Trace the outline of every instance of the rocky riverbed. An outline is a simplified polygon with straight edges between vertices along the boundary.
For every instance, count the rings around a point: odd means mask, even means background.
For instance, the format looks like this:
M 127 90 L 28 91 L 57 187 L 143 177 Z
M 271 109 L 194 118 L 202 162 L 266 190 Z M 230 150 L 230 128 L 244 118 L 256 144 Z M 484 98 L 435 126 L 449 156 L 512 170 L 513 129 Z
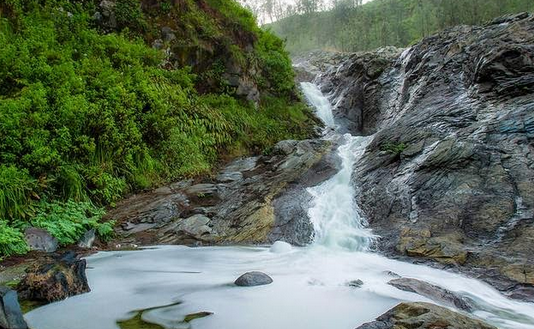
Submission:
M 120 305 L 121 295 L 113 295 L 113 281 L 127 292 L 129 302 L 111 310 L 103 302 L 101 323 L 112 328 L 117 319 L 127 321 L 145 316 L 166 327 L 175 320 L 165 318 L 164 312 L 183 314 L 180 325 L 190 326 L 189 321 L 198 321 L 200 328 L 212 328 L 219 320 L 245 328 L 247 323 L 229 314 L 231 307 L 245 307 L 247 298 L 256 298 L 259 307 L 250 307 L 251 321 L 262 316 L 262 309 L 276 307 L 276 296 L 293 292 L 286 302 L 280 301 L 284 316 L 290 317 L 292 303 L 308 303 L 315 295 L 337 300 L 335 311 L 314 315 L 310 326 L 345 315 L 350 305 L 359 308 L 367 306 L 354 301 L 354 295 L 369 301 L 376 321 L 362 324 L 367 318 L 359 313 L 357 321 L 346 317 L 337 322 L 342 327 L 359 322 L 362 328 L 416 327 L 493 328 L 471 317 L 476 316 L 504 328 L 534 328 L 534 320 L 527 316 L 532 304 L 509 300 L 478 281 L 444 271 L 392 261 L 372 253 L 346 253 L 350 249 L 367 251 L 368 246 L 388 257 L 448 269 L 483 280 L 511 298 L 534 302 L 534 150 L 534 16 L 523 14 L 501 18 L 483 27 L 459 26 L 427 38 L 409 49 L 384 48 L 374 52 L 349 54 L 316 52 L 297 61 L 298 78 L 318 85 L 330 101 L 335 123 L 317 140 L 279 142 L 270 154 L 233 160 L 210 177 L 179 182 L 127 198 L 110 210 L 106 218 L 117 222 L 117 239 L 100 247 L 112 249 L 152 245 L 263 245 L 282 240 L 296 246 L 315 245 L 308 249 L 223 247 L 219 248 L 170 248 L 101 254 L 89 258 L 89 283 L 96 291 L 30 312 L 31 323 L 50 329 L 61 321 L 67 326 L 77 315 L 89 317 L 76 301 L 96 303 L 110 298 Z M 229 285 L 239 274 L 260 269 L 270 273 L 275 282 L 260 288 L 249 296 Z M 301 326 L 297 317 L 287 321 L 270 321 L 273 326 Z M 336 225 L 331 225 L 315 210 L 329 211 Z M 166 284 L 170 272 L 180 278 L 172 290 Z M 71 315 L 42 320 L 38 317 L 66 311 Z M 44 267 L 34 266 L 47 278 L 52 277 L 42 269 L 59 269 L 50 263 Z M 236 298 L 231 305 L 223 302 L 229 293 Z M 432 301 L 461 313 L 426 303 Z M 90 290 L 80 281 L 80 292 Z M 123 282 L 123 273 L 127 273 L 131 282 Z M 161 312 L 150 307 L 165 304 Z M 334 187 L 344 193 L 328 194 Z M 334 203 L 334 207 L 325 207 L 325 200 Z M 154 267 L 148 270 L 136 260 Z M 14 295 L 6 290 L 1 293 L 10 298 Z M 203 317 L 186 318 L 193 313 Z M 400 301 L 407 301 L 387 311 Z M 321 305 L 311 305 L 319 312 Z M 146 287 L 157 282 L 153 290 Z

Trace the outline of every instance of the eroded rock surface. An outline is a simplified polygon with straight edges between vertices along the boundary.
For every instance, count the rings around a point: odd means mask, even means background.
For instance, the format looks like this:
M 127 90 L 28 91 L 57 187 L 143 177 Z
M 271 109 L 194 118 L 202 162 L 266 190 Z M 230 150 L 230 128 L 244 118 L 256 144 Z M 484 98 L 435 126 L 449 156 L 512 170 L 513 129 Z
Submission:
M 59 258 L 43 264 L 38 264 L 30 267 L 26 270 L 27 274 L 18 285 L 17 290 L 23 299 L 47 302 L 51 302 L 58 301 L 76 295 L 90 291 L 85 272 L 86 268 L 86 259 L 77 259 L 73 251 L 63 255 Z
M 356 329 L 398 329 L 402 328 L 419 329 L 435 329 L 439 328 L 456 329 L 496 329 L 496 327 L 487 324 L 481 321 L 450 310 L 446 308 L 427 303 L 402 303 L 379 317 L 375 321 L 361 325 Z
M 313 227 L 307 216 L 306 187 L 325 180 L 335 174 L 335 157 L 332 153 L 332 143 L 324 140 L 306 140 L 304 141 L 283 141 L 275 146 L 272 155 L 238 159 L 223 167 L 212 179 L 199 182 L 185 181 L 169 185 L 150 192 L 133 196 L 123 201 L 113 210 L 109 212 L 108 218 L 116 220 L 120 223 L 118 232 L 121 243 L 152 244 L 190 244 L 265 243 L 280 240 L 296 245 L 303 245 L 312 241 Z
M 354 171 L 353 181 L 358 191 L 357 200 L 375 233 L 383 237 L 376 245 L 385 253 L 434 261 L 448 267 L 455 267 L 484 279 L 512 296 L 534 301 L 534 17 L 527 13 L 498 19 L 484 26 L 459 26 L 440 32 L 401 52 L 391 48 L 369 53 L 360 53 L 334 57 L 333 64 L 315 79 L 332 97 L 336 117 L 354 134 L 376 134 Z

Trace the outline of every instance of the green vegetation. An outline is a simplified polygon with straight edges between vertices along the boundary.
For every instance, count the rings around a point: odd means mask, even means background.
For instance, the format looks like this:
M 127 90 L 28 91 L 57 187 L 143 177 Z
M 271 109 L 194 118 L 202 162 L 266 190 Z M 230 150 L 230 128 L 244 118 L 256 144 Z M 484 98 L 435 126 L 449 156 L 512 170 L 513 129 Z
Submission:
M 524 11 L 534 11 L 534 2 L 530 0 L 426 0 L 374 0 L 362 5 L 360 0 L 334 0 L 332 9 L 326 11 L 318 12 L 317 6 L 309 10 L 299 10 L 298 7 L 279 12 L 294 13 L 271 25 L 272 30 L 278 35 L 287 40 L 288 49 L 293 53 L 303 52 L 318 49 L 333 49 L 343 51 L 359 51 L 370 50 L 385 46 L 405 47 L 439 30 L 449 27 L 462 24 L 476 25 L 485 23 L 495 17 L 511 13 L 516 13 Z M 298 2 L 308 2 L 311 0 L 300 0 Z M 268 2 L 273 0 L 262 0 Z
M 381 145 L 380 150 L 394 155 L 395 156 L 400 156 L 400 155 L 407 147 L 408 146 L 404 143 L 400 142 L 401 143 L 388 142 Z
M 234 2 L 225 0 L 183 1 L 183 7 L 177 8 L 167 1 L 157 8 L 143 9 L 139 0 L 118 0 L 115 7 L 116 27 L 110 28 L 93 20 L 99 1 L 35 0 L 8 0 L 0 4 L 0 196 L 0 255 L 23 253 L 28 249 L 21 237 L 22 230 L 29 225 L 45 228 L 63 244 L 74 243 L 87 229 L 96 228 L 101 238 L 110 238 L 113 223 L 101 223 L 103 206 L 112 205 L 128 192 L 149 188 L 177 179 L 209 173 L 220 157 L 263 152 L 279 140 L 288 138 L 299 139 L 309 136 L 312 124 L 309 110 L 296 98 L 290 61 L 279 39 L 257 27 L 253 16 Z M 235 87 L 220 88 L 228 68 L 225 57 L 241 64 L 244 71 L 260 68 L 251 78 L 256 82 L 262 97 L 256 105 L 237 95 Z M 171 24 L 178 38 L 172 46 L 173 56 L 149 46 L 161 29 L 161 24 Z M 216 86 L 210 80 L 220 81 Z

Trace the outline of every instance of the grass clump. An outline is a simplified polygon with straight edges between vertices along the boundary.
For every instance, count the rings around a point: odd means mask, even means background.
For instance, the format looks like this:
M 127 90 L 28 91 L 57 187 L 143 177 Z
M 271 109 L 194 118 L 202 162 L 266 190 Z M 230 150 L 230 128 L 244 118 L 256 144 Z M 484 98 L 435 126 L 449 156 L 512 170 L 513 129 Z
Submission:
M 383 144 L 380 148 L 380 150 L 391 154 L 396 156 L 400 156 L 400 155 L 407 147 L 406 143 L 400 142 L 388 142 Z

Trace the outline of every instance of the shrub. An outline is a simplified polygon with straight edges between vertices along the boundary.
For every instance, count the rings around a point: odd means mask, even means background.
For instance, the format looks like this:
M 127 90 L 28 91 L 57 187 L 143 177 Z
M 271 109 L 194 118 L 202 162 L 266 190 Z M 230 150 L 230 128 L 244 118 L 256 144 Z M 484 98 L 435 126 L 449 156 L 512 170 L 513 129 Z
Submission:
M 73 201 L 61 202 L 56 201 L 52 202 L 42 202 L 37 206 L 36 215 L 28 224 L 22 226 L 30 226 L 39 227 L 47 230 L 52 236 L 56 237 L 61 245 L 66 245 L 76 243 L 87 230 L 94 228 L 100 236 L 104 240 L 110 237 L 113 232 L 112 228 L 113 222 L 100 223 L 100 221 L 105 212 L 103 208 L 99 208 L 88 202 L 77 202 Z
M 0 261 L 2 258 L 2 256 L 9 256 L 19 254 L 23 254 L 29 251 L 29 248 L 24 238 L 24 235 L 18 230 L 8 225 L 6 221 L 0 219 Z

